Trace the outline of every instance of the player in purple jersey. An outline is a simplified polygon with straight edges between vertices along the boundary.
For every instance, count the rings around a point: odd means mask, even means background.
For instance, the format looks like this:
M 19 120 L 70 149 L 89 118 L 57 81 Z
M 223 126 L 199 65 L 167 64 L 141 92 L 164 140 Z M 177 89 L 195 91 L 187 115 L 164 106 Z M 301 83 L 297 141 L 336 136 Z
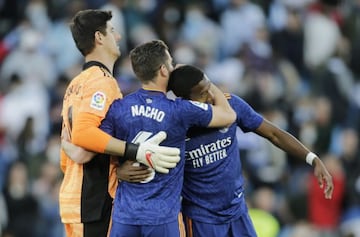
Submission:
M 324 190 L 325 198 L 331 198 L 333 190 L 332 178 L 321 160 L 294 137 L 285 131 L 280 129 L 265 119 L 251 108 L 245 101 L 235 95 L 228 95 L 228 101 L 237 114 L 236 121 L 229 127 L 223 129 L 191 127 L 187 134 L 186 145 L 184 183 L 182 193 L 183 200 L 182 209 L 185 221 L 187 236 L 198 237 L 252 237 L 256 234 L 249 215 L 244 196 L 244 181 L 241 172 L 241 165 L 236 136 L 236 127 L 240 128 L 245 132 L 253 132 L 265 138 L 284 151 L 295 156 L 305 160 L 314 167 L 314 173 L 320 185 Z M 168 88 L 173 91 L 176 96 L 191 100 L 211 103 L 211 97 L 205 85 L 207 80 L 203 73 L 196 67 L 186 65 L 177 68 L 172 72 L 169 81 Z
M 185 139 L 188 128 L 192 126 L 213 127 L 221 127 L 231 125 L 235 120 L 235 114 L 224 95 L 221 91 L 208 81 L 205 82 L 207 88 L 213 96 L 215 102 L 211 104 L 203 103 L 180 99 L 171 100 L 166 97 L 167 87 L 169 76 L 173 68 L 173 61 L 166 45 L 161 40 L 154 40 L 134 48 L 130 53 L 130 57 L 133 69 L 137 77 L 142 82 L 142 88 L 120 100 L 114 101 L 100 127 L 106 132 L 117 138 L 138 144 L 152 138 L 153 135 L 165 130 L 167 136 L 162 145 L 180 148 L 182 160 L 167 174 L 156 173 L 152 179 L 142 183 L 121 182 L 118 186 L 115 198 L 112 220 L 113 220 L 110 237 L 173 237 L 180 236 L 179 224 L 180 198 L 182 188 L 184 167 Z M 132 151 L 129 147 L 126 151 Z

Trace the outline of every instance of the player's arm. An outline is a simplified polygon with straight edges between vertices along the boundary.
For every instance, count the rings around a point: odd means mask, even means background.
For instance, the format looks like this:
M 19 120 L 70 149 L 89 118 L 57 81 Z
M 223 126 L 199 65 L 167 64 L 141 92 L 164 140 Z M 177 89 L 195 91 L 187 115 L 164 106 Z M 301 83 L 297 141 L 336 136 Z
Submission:
M 131 161 L 125 161 L 125 162 L 117 167 L 116 174 L 119 181 L 134 182 L 143 182 L 150 177 L 151 177 L 152 172 L 148 167 L 140 165 L 135 165 L 133 164 L 137 162 Z
M 322 189 L 324 186 L 324 180 L 325 182 L 325 188 L 324 190 L 325 198 L 330 199 L 332 195 L 334 187 L 331 175 L 330 175 L 323 162 L 313 153 L 307 148 L 296 138 L 289 133 L 279 128 L 267 120 L 265 118 L 260 125 L 255 131 L 255 133 L 269 140 L 270 142 L 284 151 L 301 159 L 314 166 L 314 174 L 317 178 L 320 186 Z
M 104 153 L 117 156 L 123 156 L 125 151 L 125 142 L 121 140 L 115 138 L 106 133 L 99 128 L 102 118 L 94 114 L 90 113 L 79 113 L 78 117 L 73 121 L 72 138 L 72 143 L 77 146 L 79 146 L 87 150 L 92 151 L 99 153 Z
M 75 145 L 68 141 L 64 140 L 62 140 L 61 143 L 61 147 L 68 157 L 72 159 L 75 162 L 79 164 L 83 164 L 88 162 L 94 157 L 96 153 L 88 151 L 80 147 Z
M 119 165 L 116 170 L 116 174 L 119 181 L 134 182 L 143 182 L 151 176 L 152 172 L 148 167 L 144 166 L 134 166 L 135 161 L 126 160 L 123 164 Z M 94 157 L 96 153 L 87 151 L 86 150 L 71 143 L 63 138 L 61 142 L 61 146 L 63 150 L 67 155 L 69 157 L 78 164 L 82 164 L 90 161 Z
M 100 117 L 90 113 L 80 113 L 74 121 L 73 123 L 72 138 L 72 143 L 76 145 L 84 148 L 87 150 L 100 153 L 104 153 L 116 156 L 120 156 L 126 159 L 142 163 L 152 168 L 161 173 L 168 173 L 170 168 L 174 168 L 180 159 L 180 151 L 178 148 L 159 146 L 159 145 L 166 137 L 166 133 L 162 132 L 157 134 L 152 138 L 140 144 L 127 143 L 124 141 L 111 136 L 99 128 L 101 120 Z M 104 119 L 105 123 L 108 120 Z
M 211 127 L 222 127 L 229 126 L 234 122 L 236 118 L 236 114 L 234 110 L 233 110 L 223 92 L 216 86 L 212 83 L 211 82 L 209 93 L 213 100 L 213 105 L 211 105 L 212 107 L 213 115 L 211 120 L 208 126 Z
M 62 152 L 65 152 L 66 156 L 73 160 L 75 162 L 79 164 L 82 164 L 88 162 L 94 157 L 96 153 L 88 151 L 82 148 L 71 143 L 70 135 L 67 129 L 63 128 L 62 130 L 61 137 L 61 144 Z

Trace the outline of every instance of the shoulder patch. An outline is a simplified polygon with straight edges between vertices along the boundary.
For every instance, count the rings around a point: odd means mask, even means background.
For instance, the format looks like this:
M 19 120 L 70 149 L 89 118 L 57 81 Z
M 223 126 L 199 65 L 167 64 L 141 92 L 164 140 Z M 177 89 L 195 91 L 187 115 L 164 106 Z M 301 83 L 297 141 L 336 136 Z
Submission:
M 194 101 L 190 100 L 189 102 L 198 107 L 204 110 L 208 110 L 208 104 L 196 101 Z
M 103 110 L 105 107 L 106 100 L 106 96 L 105 93 L 98 91 L 94 93 L 91 99 L 90 106 L 91 107 L 98 110 Z

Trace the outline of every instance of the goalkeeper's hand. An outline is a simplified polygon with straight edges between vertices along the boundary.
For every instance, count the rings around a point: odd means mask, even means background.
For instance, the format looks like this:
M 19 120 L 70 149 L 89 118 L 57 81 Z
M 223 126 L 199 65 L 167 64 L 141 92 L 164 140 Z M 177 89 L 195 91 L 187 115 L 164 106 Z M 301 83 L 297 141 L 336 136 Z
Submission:
M 158 172 L 168 174 L 170 168 L 174 168 L 180 160 L 180 149 L 172 147 L 160 146 L 159 145 L 162 141 L 166 139 L 166 133 L 162 131 L 153 136 L 153 137 L 138 145 L 130 143 L 126 144 L 125 154 L 125 158 L 132 160 L 135 160 L 150 167 L 154 169 Z

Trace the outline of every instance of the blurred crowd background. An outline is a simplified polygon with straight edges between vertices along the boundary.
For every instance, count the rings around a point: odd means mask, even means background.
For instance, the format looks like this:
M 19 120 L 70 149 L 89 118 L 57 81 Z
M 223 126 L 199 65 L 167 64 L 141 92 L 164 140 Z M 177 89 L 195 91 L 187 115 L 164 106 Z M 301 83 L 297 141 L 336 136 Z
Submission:
M 298 138 L 324 161 L 333 177 L 335 188 L 332 200 L 325 200 L 323 193 L 312 173 L 312 168 L 303 161 L 286 154 L 255 134 L 238 132 L 239 147 L 246 180 L 246 187 L 250 213 L 260 237 L 360 237 L 360 164 L 359 143 L 360 121 L 360 0 L 152 0 L 0 0 L 0 222 L 0 237 L 64 237 L 58 211 L 58 191 L 62 175 L 59 168 L 59 156 L 62 98 L 67 84 L 81 69 L 83 61 L 73 42 L 68 26 L 69 20 L 79 10 L 89 8 L 110 9 L 113 13 L 113 24 L 123 37 L 120 44 L 122 53 L 114 72 L 124 95 L 140 87 L 132 71 L 128 56 L 129 50 L 140 43 L 153 39 L 161 39 L 167 43 L 176 62 L 195 65 L 205 70 L 209 78 L 225 91 L 239 95 L 269 120 Z

